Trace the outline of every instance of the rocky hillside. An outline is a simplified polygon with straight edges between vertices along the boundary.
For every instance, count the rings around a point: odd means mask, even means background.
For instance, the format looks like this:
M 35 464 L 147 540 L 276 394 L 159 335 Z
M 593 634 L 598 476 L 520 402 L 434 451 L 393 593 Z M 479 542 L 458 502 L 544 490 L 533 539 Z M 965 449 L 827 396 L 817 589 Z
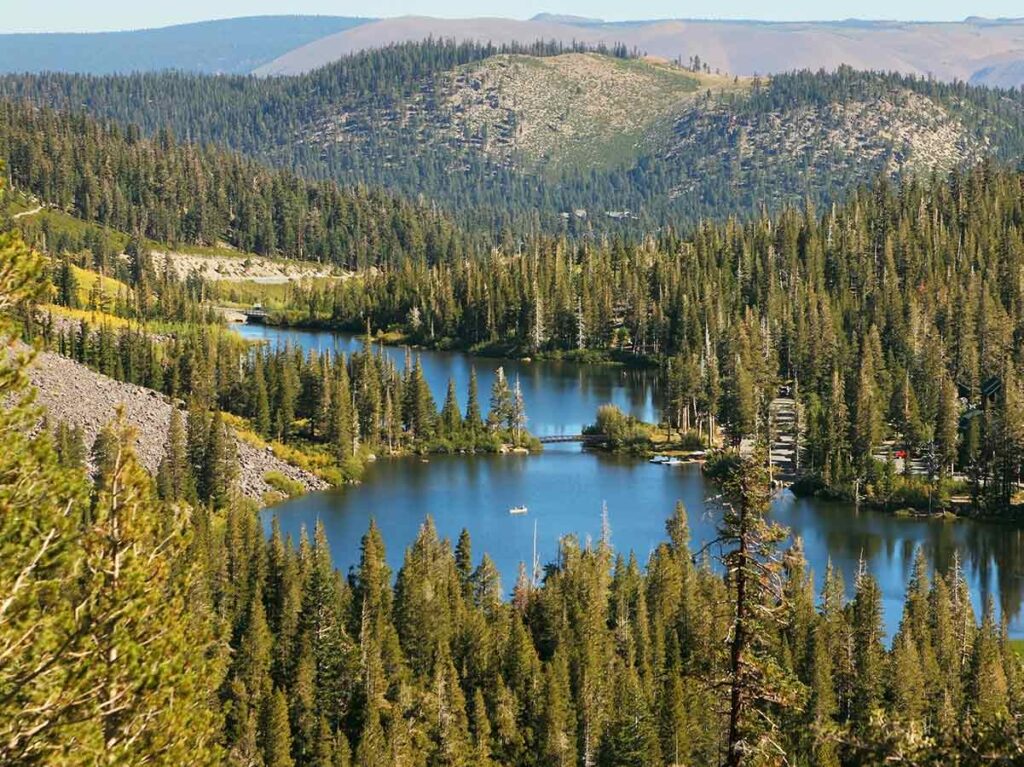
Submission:
M 51 423 L 65 422 L 83 429 L 87 445 L 92 445 L 101 428 L 114 419 L 118 407 L 122 408 L 127 422 L 137 431 L 136 452 L 141 464 L 154 475 L 165 453 L 169 425 L 173 405 L 157 392 L 127 383 L 117 382 L 65 357 L 49 352 L 38 355 L 29 370 L 29 380 L 37 391 L 37 402 L 46 408 Z M 279 459 L 267 449 L 259 449 L 239 439 L 237 445 L 240 468 L 239 489 L 244 496 L 260 502 L 277 491 L 265 479 L 268 473 L 277 472 L 311 490 L 325 489 L 327 485 L 323 480 Z
M 359 142 L 384 133 L 410 140 L 429 152 L 428 142 L 440 142 L 452 148 L 478 151 L 504 166 L 546 170 L 607 168 L 623 163 L 662 143 L 671 131 L 672 121 L 711 77 L 686 71 L 667 62 L 619 58 L 591 53 L 570 53 L 551 57 L 501 54 L 442 73 L 425 83 L 407 98 L 382 109 L 338 109 L 299 131 L 298 141 L 325 147 L 332 143 Z M 732 78 L 715 78 L 714 86 L 732 85 Z
M 702 180 L 726 174 L 737 184 L 756 185 L 768 191 L 767 200 L 777 202 L 786 198 L 786 190 L 777 184 L 773 190 L 767 179 L 783 180 L 795 171 L 803 174 L 809 186 L 813 186 L 812 175 L 844 184 L 865 180 L 867 173 L 883 172 L 889 175 L 942 173 L 978 162 L 992 151 L 992 136 L 971 130 L 960 115 L 931 99 L 904 88 L 893 88 L 889 92 L 846 102 L 837 101 L 755 113 L 738 111 L 723 103 L 707 102 L 690 105 L 678 116 L 667 148 L 659 158 L 690 169 L 668 193 L 672 197 L 699 190 Z
M 446 210 L 474 233 L 561 227 L 651 229 L 667 224 L 684 225 L 704 217 L 741 214 L 808 198 L 823 204 L 879 174 L 946 172 L 988 157 L 1015 163 L 1024 155 L 1024 93 L 842 68 L 834 72 L 801 71 L 760 78 L 720 74 L 702 62 L 636 57 L 620 46 L 593 50 L 546 44 L 506 49 L 432 41 L 357 54 L 310 74 L 262 79 L 178 75 L 94 78 L 61 75 L 0 78 L 0 97 L 24 99 L 61 109 L 86 109 L 102 119 L 136 124 L 152 135 L 166 128 L 200 143 L 220 144 L 311 177 L 382 187 Z
M 876 174 L 944 173 L 993 155 L 1010 157 L 1021 142 L 1021 102 L 1007 99 L 996 110 L 973 96 L 983 91 L 930 90 L 923 81 L 853 72 L 785 75 L 769 80 L 728 76 L 652 58 L 636 59 L 576 52 L 553 56 L 495 55 L 427 78 L 407 96 L 379 105 L 352 105 L 332 110 L 297 131 L 294 141 L 327 157 L 340 151 L 381 160 L 394 176 L 413 164 L 442 165 L 454 176 L 481 173 L 491 181 L 495 172 L 583 186 L 564 195 L 563 211 L 586 211 L 589 216 L 661 217 L 660 210 L 721 212 L 726 199 L 735 208 L 828 196 L 832 191 L 868 180 Z M 616 190 L 598 199 L 586 185 L 600 183 Z

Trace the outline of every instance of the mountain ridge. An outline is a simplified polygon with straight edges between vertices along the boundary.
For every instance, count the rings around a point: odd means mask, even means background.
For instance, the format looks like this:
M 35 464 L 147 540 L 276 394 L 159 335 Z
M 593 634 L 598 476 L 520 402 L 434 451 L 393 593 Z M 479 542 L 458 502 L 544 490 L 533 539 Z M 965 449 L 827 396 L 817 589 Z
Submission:
M 208 73 L 244 74 L 272 59 L 310 41 L 367 21 L 360 18 L 320 16 L 283 15 L 279 16 L 254 16 L 196 22 L 157 28 L 84 33 L 20 33 L 0 34 L 0 72 L 33 72 L 52 71 L 79 72 L 99 75 L 119 72 L 173 70 Z
M 1024 62 L 1024 22 L 1015 19 L 953 22 L 878 22 L 855 20 L 828 22 L 767 22 L 752 20 L 665 19 L 649 21 L 572 23 L 564 17 L 543 14 L 539 21 L 493 18 L 449 19 L 415 16 L 380 19 L 309 42 L 255 69 L 256 74 L 296 74 L 314 69 L 346 55 L 391 44 L 432 38 L 498 44 L 544 40 L 609 46 L 621 44 L 631 50 L 672 59 L 688 59 L 696 55 L 719 70 L 738 75 L 768 74 L 799 69 L 833 69 L 845 64 L 857 69 L 889 71 L 1008 87 L 1024 84 L 1024 72 L 1013 67 L 1013 62 Z
M 0 78 L 0 97 L 66 110 L 84 111 L 158 136 L 164 131 L 198 144 L 219 144 L 276 167 L 292 169 L 309 178 L 388 189 L 407 198 L 428 200 L 469 226 L 492 232 L 520 224 L 532 229 L 628 227 L 640 231 L 721 215 L 746 215 L 809 199 L 822 204 L 879 175 L 942 174 L 990 158 L 1017 163 L 1024 152 L 1024 103 L 1021 93 L 843 68 L 834 73 L 805 71 L 764 78 L 728 77 L 692 60 L 688 67 L 663 59 L 632 56 L 622 48 L 601 52 L 550 46 L 508 49 L 436 42 L 399 45 L 358 54 L 307 75 L 229 78 L 171 73 L 99 78 L 53 75 Z

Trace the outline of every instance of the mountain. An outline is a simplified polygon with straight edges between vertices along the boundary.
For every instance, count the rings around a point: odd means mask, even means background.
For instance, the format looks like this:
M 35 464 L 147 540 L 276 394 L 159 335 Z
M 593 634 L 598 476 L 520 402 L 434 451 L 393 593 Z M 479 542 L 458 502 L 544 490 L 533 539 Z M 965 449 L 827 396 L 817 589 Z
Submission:
M 302 16 L 274 16 L 231 19 L 145 30 L 87 34 L 0 34 L 0 72 L 60 71 L 99 74 L 175 69 L 188 72 L 275 75 L 305 74 L 354 53 L 429 39 L 502 45 L 528 45 L 536 41 L 610 48 L 620 45 L 639 54 L 686 61 L 696 56 L 716 70 L 742 76 L 822 68 L 833 70 L 844 64 L 860 70 L 888 71 L 1012 88 L 1024 84 L 1024 20 L 971 18 L 955 23 L 859 21 L 801 22 L 726 21 L 670 19 L 606 22 L 601 19 L 542 12 L 527 21 L 502 18 L 443 19 L 419 16 L 380 19 Z
M 446 19 L 413 16 L 377 20 L 306 43 L 257 68 L 261 74 L 294 74 L 309 71 L 352 53 L 402 42 L 432 38 L 500 44 L 540 40 L 612 46 L 618 44 L 654 56 L 687 60 L 696 55 L 716 69 L 741 76 L 820 68 L 833 69 L 844 64 L 857 69 L 887 71 L 1010 87 L 1024 82 L 1024 22 L 1019 19 L 970 19 L 956 23 L 883 22 L 859 21 L 784 23 L 753 21 L 667 20 L 612 22 L 543 14 L 527 21 L 496 18 Z
M 145 30 L 79 34 L 0 34 L 0 72 L 32 72 L 57 71 L 102 74 L 137 71 L 175 70 L 210 73 L 245 73 L 295 48 L 312 41 L 364 23 L 366 19 L 338 17 L 291 16 L 263 16 L 212 21 Z
M 797 72 L 766 78 L 720 76 L 704 66 L 683 67 L 666 59 L 632 57 L 624 50 L 573 50 L 550 44 L 511 48 L 436 42 L 403 44 L 357 54 L 308 74 L 268 78 L 228 77 L 166 73 L 97 78 L 57 74 L 0 78 L 0 96 L 59 109 L 85 110 L 100 118 L 137 125 L 145 134 L 169 134 L 194 142 L 222 145 L 311 178 L 377 186 L 442 207 L 466 225 L 492 231 L 651 229 L 721 215 L 746 215 L 806 199 L 823 204 L 879 174 L 890 176 L 942 174 L 990 157 L 1016 163 L 1024 153 L 1024 94 L 1011 91 L 840 68 L 837 72 Z

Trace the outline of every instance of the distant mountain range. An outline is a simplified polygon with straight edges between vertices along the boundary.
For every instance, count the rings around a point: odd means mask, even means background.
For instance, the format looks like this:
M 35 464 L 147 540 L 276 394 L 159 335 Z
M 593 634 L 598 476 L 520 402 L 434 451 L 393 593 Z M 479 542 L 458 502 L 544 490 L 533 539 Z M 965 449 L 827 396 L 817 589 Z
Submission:
M 529 20 L 497 18 L 444 19 L 412 16 L 384 19 L 294 16 L 240 18 L 148 30 L 89 34 L 46 34 L 0 35 L 0 72 L 62 71 L 99 74 L 172 69 L 208 73 L 297 74 L 313 70 L 355 52 L 430 38 L 498 44 L 531 43 L 539 40 L 612 46 L 620 43 L 643 54 L 687 61 L 697 55 L 714 69 L 736 75 L 768 74 L 801 69 L 834 69 L 843 63 L 856 69 L 888 71 L 1012 88 L 1024 84 L 1024 20 L 971 18 L 953 23 L 846 21 L 793 23 L 753 21 L 657 20 L 618 22 L 555 14 L 540 14 Z
M 74 34 L 0 34 L 0 72 L 42 72 L 46 71 L 106 74 L 121 72 L 175 70 L 202 73 L 244 74 L 292 50 L 367 21 L 356 18 L 305 16 L 262 16 L 213 21 L 134 31 Z
M 1007 87 L 1024 85 L 1024 19 L 972 19 L 956 23 L 937 23 L 849 21 L 804 23 L 776 23 L 753 21 L 664 20 L 609 23 L 598 20 L 542 15 L 528 21 L 493 18 L 457 19 L 406 17 L 373 21 L 308 43 L 282 55 L 256 69 L 263 74 L 294 74 L 314 69 L 348 54 L 401 41 L 421 40 L 428 37 L 501 43 L 549 40 L 611 45 L 621 43 L 644 54 L 686 60 L 695 55 L 715 69 L 737 75 L 767 74 L 800 69 L 834 69 L 843 63 L 856 69 L 889 71 Z

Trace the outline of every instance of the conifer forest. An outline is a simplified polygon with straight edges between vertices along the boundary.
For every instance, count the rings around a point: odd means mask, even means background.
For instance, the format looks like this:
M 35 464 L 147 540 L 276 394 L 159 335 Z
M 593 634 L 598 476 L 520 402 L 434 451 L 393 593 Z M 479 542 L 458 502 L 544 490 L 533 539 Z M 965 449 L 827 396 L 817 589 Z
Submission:
M 234 767 L 692 767 L 1024 765 L 1024 639 L 1018 630 L 1024 511 L 1024 111 L 1023 92 L 845 67 L 743 78 L 722 73 L 700 60 L 659 61 L 621 45 L 523 41 L 505 44 L 432 39 L 357 50 L 302 76 L 172 72 L 0 74 L 0 766 L 227 765 Z M 658 521 L 660 538 L 649 550 L 614 544 L 633 517 L 604 515 L 597 535 L 561 529 L 552 555 L 539 558 L 533 501 L 534 558 L 511 573 L 499 565 L 491 526 L 528 508 L 475 508 L 458 536 L 445 534 L 449 502 L 423 502 L 408 541 L 384 534 L 395 508 L 370 508 L 350 562 L 333 549 L 326 518 L 289 528 L 289 498 L 353 498 L 385 463 L 429 473 L 456 460 L 534 466 L 562 440 L 612 467 L 687 463 L 704 496 L 627 512 Z M 942 559 L 902 539 L 899 598 L 884 588 L 865 551 L 852 577 L 832 561 L 814 573 L 807 547 L 831 546 L 777 520 L 779 498 L 969 532 L 988 525 L 1020 558 L 995 564 L 1002 591 L 979 589 L 974 565 L 950 541 Z M 615 384 L 642 376 L 650 402 L 602 402 L 586 423 L 551 432 L 523 369 L 569 370 L 560 397 L 579 397 L 586 370 L 599 369 Z M 352 340 L 351 346 L 255 343 L 234 322 Z M 609 84 L 597 109 L 551 104 L 550 82 L 569 100 L 577 67 Z M 581 503 L 573 477 L 555 477 L 555 506 Z M 654 84 L 665 105 L 645 113 L 631 90 Z M 468 375 L 433 376 L 430 359 L 466 361 Z M 69 390 L 47 391 L 52 370 L 67 370 Z M 537 125 L 560 138 L 544 145 Z

